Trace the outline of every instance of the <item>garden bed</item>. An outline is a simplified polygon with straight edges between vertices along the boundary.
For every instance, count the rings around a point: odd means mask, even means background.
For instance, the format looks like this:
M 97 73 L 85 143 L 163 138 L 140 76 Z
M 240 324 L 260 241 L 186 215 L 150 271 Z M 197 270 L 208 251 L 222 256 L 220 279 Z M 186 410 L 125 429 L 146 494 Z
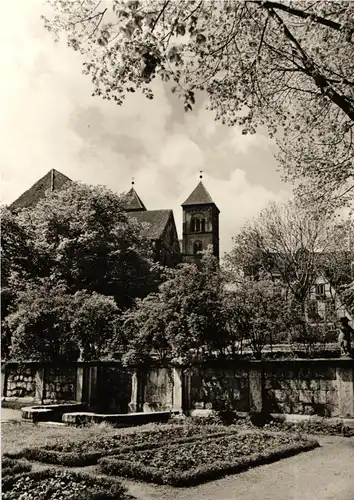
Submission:
M 6 479 L 18 474 L 26 472 L 31 472 L 32 466 L 29 462 L 22 460 L 13 459 L 5 457 L 3 457 L 1 463 L 1 473 L 2 479 Z
M 117 481 L 110 478 L 93 477 L 86 474 L 76 473 L 60 470 L 46 469 L 41 471 L 25 473 L 2 479 L 2 500 L 17 500 L 22 497 L 28 500 L 60 500 L 64 498 L 72 500 L 127 500 L 133 498 L 127 494 L 126 489 Z
M 318 446 L 317 441 L 304 439 L 282 433 L 273 433 L 257 431 L 252 431 L 190 442 L 181 444 L 171 444 L 150 450 L 131 450 L 116 456 L 99 459 L 100 468 L 103 473 L 110 475 L 116 475 L 138 479 L 159 484 L 167 484 L 175 486 L 189 486 L 216 479 L 228 474 L 233 474 L 255 466 L 275 461 L 301 452 L 310 450 Z
M 21 458 L 21 457 L 46 463 L 62 465 L 72 467 L 77 466 L 77 467 L 97 464 L 99 459 L 106 456 L 122 454 L 123 453 L 154 449 L 162 446 L 167 443 L 174 444 L 205 440 L 218 436 L 230 435 L 237 431 L 232 427 L 212 426 L 180 425 L 166 426 L 161 425 L 152 430 L 140 432 L 134 432 L 127 434 L 118 434 L 105 437 L 99 435 L 99 439 L 94 439 L 79 441 L 72 441 L 64 443 L 57 443 L 41 447 L 25 448 L 17 453 L 8 453 L 7 456 Z

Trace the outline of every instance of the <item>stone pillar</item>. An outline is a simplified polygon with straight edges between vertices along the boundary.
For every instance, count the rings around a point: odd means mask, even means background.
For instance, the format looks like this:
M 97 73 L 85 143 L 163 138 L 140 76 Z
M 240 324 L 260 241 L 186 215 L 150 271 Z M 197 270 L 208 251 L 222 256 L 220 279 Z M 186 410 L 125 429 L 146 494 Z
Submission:
M 250 407 L 249 409 L 251 413 L 259 413 L 263 411 L 263 375 L 262 364 L 257 362 L 251 362 L 249 370 L 249 403 Z
M 77 365 L 76 388 L 76 393 L 75 400 L 80 403 L 83 402 L 84 396 L 84 366 L 79 364 L 80 365 Z
M 129 413 L 134 413 L 138 411 L 139 401 L 139 385 L 138 374 L 139 373 L 135 372 L 132 375 L 132 381 L 131 396 L 131 400 L 128 406 L 128 409 Z
M 354 418 L 354 361 L 350 361 L 339 364 L 336 369 L 336 377 L 338 394 L 339 408 L 339 416 L 345 418 Z
M 183 387 L 182 374 L 182 370 L 179 368 L 174 367 L 173 370 L 173 411 L 182 411 L 183 407 L 183 399 L 182 401 L 183 393 L 182 395 Z
M 97 381 L 98 367 L 96 366 L 91 366 L 89 367 L 88 368 L 88 374 L 87 401 L 89 405 L 93 405 L 96 403 L 97 397 Z
M 6 398 L 7 392 L 7 373 L 6 364 L 2 367 L 1 374 L 1 396 L 4 398 Z
M 192 382 L 193 370 L 189 369 L 185 370 L 184 369 L 182 382 L 183 383 L 182 398 L 183 398 L 182 405 L 183 410 L 191 410 L 192 408 Z
M 131 400 L 128 406 L 128 412 L 131 413 L 142 412 L 143 410 L 144 399 L 145 387 L 146 374 L 137 371 L 132 374 Z
M 45 398 L 45 368 L 41 365 L 37 370 L 35 374 L 35 400 L 41 403 L 42 403 Z

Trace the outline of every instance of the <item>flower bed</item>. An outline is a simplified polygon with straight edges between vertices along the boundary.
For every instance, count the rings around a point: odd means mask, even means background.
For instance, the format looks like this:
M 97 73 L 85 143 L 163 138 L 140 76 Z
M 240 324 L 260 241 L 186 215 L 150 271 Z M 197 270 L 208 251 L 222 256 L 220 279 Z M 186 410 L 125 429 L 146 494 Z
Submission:
M 176 445 L 169 445 L 146 451 L 131 450 L 117 456 L 99 459 L 100 469 L 106 474 L 130 477 L 160 484 L 169 484 L 175 486 L 189 486 L 221 477 L 225 475 L 242 471 L 250 467 L 270 462 L 305 451 L 312 449 L 319 445 L 316 441 L 297 438 L 293 435 L 280 434 L 252 431 Z
M 2 486 L 2 500 L 17 500 L 21 498 L 28 500 L 57 500 L 65 498 L 72 500 L 127 500 L 132 497 L 127 496 L 126 490 L 120 483 L 110 478 L 96 478 L 88 475 L 50 469 L 46 469 L 41 471 L 26 473 L 3 479 Z
M 46 463 L 70 466 L 84 466 L 97 464 L 99 459 L 106 456 L 120 454 L 131 451 L 148 450 L 157 448 L 167 443 L 174 444 L 206 439 L 209 439 L 216 436 L 229 435 L 236 431 L 232 427 L 184 425 L 174 426 L 158 426 L 152 431 L 135 432 L 128 434 L 118 434 L 107 437 L 102 437 L 98 440 L 93 440 L 77 442 L 73 441 L 63 444 L 58 443 L 40 448 L 24 448 L 17 456 Z
M 1 474 L 3 479 L 8 478 L 17 474 L 31 471 L 32 467 L 30 463 L 26 461 L 19 460 L 7 458 L 3 456 L 1 464 Z

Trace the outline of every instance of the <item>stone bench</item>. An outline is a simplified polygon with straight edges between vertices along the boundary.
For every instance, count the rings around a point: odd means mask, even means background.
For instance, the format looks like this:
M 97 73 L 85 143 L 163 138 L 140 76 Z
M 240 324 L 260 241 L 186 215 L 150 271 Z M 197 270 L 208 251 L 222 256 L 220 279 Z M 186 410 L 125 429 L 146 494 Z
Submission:
M 97 423 L 106 422 L 118 427 L 127 427 L 131 426 L 142 425 L 153 422 L 164 423 L 168 422 L 171 416 L 171 411 L 165 412 L 144 412 L 124 414 L 102 414 L 90 412 L 78 412 L 64 413 L 61 420 L 68 425 L 83 425 L 93 423 Z
M 46 421 L 61 422 L 63 414 L 69 410 L 85 410 L 87 405 L 80 403 L 71 403 L 69 404 L 58 404 L 38 406 L 33 406 L 25 407 L 21 408 L 21 415 L 24 420 L 30 420 L 34 422 L 42 422 Z

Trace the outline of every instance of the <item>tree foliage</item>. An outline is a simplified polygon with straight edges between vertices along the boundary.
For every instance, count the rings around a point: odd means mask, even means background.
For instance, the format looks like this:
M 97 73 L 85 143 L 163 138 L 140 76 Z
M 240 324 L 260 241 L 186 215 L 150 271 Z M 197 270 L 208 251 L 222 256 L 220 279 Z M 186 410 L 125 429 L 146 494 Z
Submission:
M 64 281 L 71 292 L 83 289 L 114 297 L 120 308 L 128 307 L 137 296 L 141 296 L 153 290 L 154 285 L 152 269 L 151 250 L 148 241 L 141 236 L 141 226 L 134 221 L 128 219 L 124 211 L 121 197 L 103 187 L 94 187 L 76 184 L 70 184 L 67 189 L 55 192 L 41 201 L 32 209 L 24 210 L 18 215 L 18 219 L 29 235 L 38 257 L 36 272 L 38 277 L 50 277 L 53 282 Z
M 29 359 L 45 361 L 75 360 L 100 359 L 107 354 L 110 339 L 114 336 L 119 311 L 113 298 L 84 290 L 78 291 L 74 294 L 70 294 L 63 283 L 54 284 L 47 280 L 43 280 L 40 284 L 29 283 L 19 294 L 15 311 L 6 318 L 6 323 L 12 334 L 11 356 L 16 359 Z
M 186 364 L 195 359 L 202 359 L 217 353 L 220 357 L 225 351 L 227 335 L 224 329 L 222 298 L 222 277 L 216 260 L 212 255 L 210 251 L 202 257 L 200 266 L 185 264 L 172 271 L 169 277 L 160 287 L 159 292 L 137 302 L 136 307 L 126 313 L 123 318 L 122 331 L 128 345 L 126 361 L 130 363 L 142 362 L 156 355 L 161 359 L 167 359 Z
M 134 365 L 148 361 L 155 357 L 161 360 L 167 360 L 185 365 L 197 361 L 213 358 L 235 358 L 244 352 L 252 353 L 259 358 L 265 345 L 284 338 L 290 327 L 295 327 L 299 319 L 290 305 L 273 282 L 264 280 L 258 282 L 247 278 L 243 279 L 230 289 L 223 273 L 215 259 L 209 252 L 202 257 L 200 266 L 186 264 L 171 272 L 170 277 L 161 286 L 159 292 L 137 302 L 135 307 L 124 313 L 117 338 L 117 346 L 126 345 L 125 361 Z
M 154 98 L 150 84 L 156 76 L 169 83 L 172 91 L 181 96 L 186 110 L 192 109 L 199 92 L 207 92 L 209 99 L 209 107 L 224 124 L 241 126 L 244 133 L 254 133 L 259 126 L 266 125 L 271 136 L 276 136 L 279 149 L 278 158 L 288 179 L 299 180 L 302 193 L 316 193 L 316 197 L 330 197 L 334 192 L 342 204 L 353 194 L 354 59 L 354 3 L 346 1 L 285 1 L 183 0 L 176 2 L 169 0 L 116 0 L 103 4 L 94 0 L 49 0 L 58 13 L 51 19 L 45 19 L 45 25 L 57 35 L 65 30 L 69 45 L 85 54 L 85 72 L 91 76 L 94 87 L 93 94 L 122 103 L 127 93 L 142 90 L 149 99 Z
M 292 340 L 303 325 L 300 309 L 287 297 L 283 293 L 282 287 L 268 279 L 256 280 L 250 277 L 243 277 L 237 281 L 233 290 L 224 295 L 224 311 L 226 324 L 230 339 L 230 349 L 233 356 L 244 352 L 249 348 L 257 359 L 261 358 L 263 348 L 267 345 L 271 347 L 275 343 L 288 342 Z
M 288 294 L 292 298 L 299 304 L 304 304 L 314 283 L 319 276 L 326 278 L 338 289 L 351 281 L 352 277 L 351 263 L 354 259 L 353 236 L 353 226 L 351 221 L 342 221 L 330 213 L 326 212 L 323 206 L 307 208 L 295 200 L 284 204 L 273 203 L 261 213 L 259 217 L 246 224 L 234 241 L 234 246 L 231 252 L 227 255 L 226 260 L 229 271 L 234 274 L 244 273 L 257 279 L 264 279 L 280 280 Z
M 12 341 L 12 354 L 18 356 L 49 357 L 75 355 L 80 352 L 83 357 L 96 359 L 102 355 L 110 337 L 114 337 L 115 323 L 121 311 L 131 306 L 136 297 L 142 297 L 156 289 L 160 278 L 160 267 L 152 262 L 150 244 L 142 235 L 142 227 L 126 216 L 120 196 L 104 188 L 70 184 L 66 189 L 52 193 L 32 208 L 22 210 L 17 214 L 4 210 L 2 233 L 2 273 L 6 300 L 2 307 L 3 329 L 6 349 Z

